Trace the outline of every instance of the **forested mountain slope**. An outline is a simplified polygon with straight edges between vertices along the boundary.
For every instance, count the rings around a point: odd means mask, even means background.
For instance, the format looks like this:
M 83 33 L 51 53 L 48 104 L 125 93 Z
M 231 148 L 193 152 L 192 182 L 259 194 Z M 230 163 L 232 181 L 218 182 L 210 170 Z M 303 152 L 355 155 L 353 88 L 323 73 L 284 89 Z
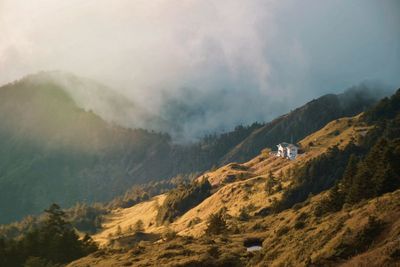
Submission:
M 355 114 L 372 104 L 376 99 L 364 88 L 339 96 L 330 95 L 322 97 L 266 125 L 256 123 L 247 127 L 239 126 L 234 131 L 218 135 L 210 135 L 196 143 L 181 145 L 174 144 L 168 135 L 140 129 L 130 129 L 119 126 L 104 114 L 103 118 L 89 109 L 90 106 L 96 109 L 96 103 L 85 107 L 76 96 L 90 97 L 94 94 L 101 94 L 102 86 L 96 86 L 96 90 L 92 92 L 78 93 L 81 86 L 89 81 L 80 81 L 79 77 L 58 73 L 40 73 L 0 87 L 0 208 L 2 212 L 0 223 L 9 222 L 41 211 L 51 203 L 56 202 L 65 208 L 79 201 L 89 202 L 98 201 L 107 201 L 121 194 L 131 185 L 171 178 L 180 173 L 186 174 L 204 171 L 229 160 L 237 160 L 242 161 L 258 154 L 261 149 L 273 145 L 292 136 L 297 140 L 324 125 L 324 123 L 341 116 Z M 114 101 L 116 106 L 129 104 L 120 97 L 111 95 L 107 92 L 99 105 L 107 101 Z M 131 112 L 142 113 L 140 109 L 132 108 Z M 344 105 L 344 99 L 350 103 Z
M 243 162 L 252 158 L 258 154 L 263 147 L 269 147 L 275 149 L 275 145 L 283 141 L 296 143 L 311 133 L 316 131 L 332 120 L 343 117 L 353 116 L 365 110 L 372 105 L 379 99 L 389 93 L 385 91 L 378 92 L 373 90 L 364 85 L 360 85 L 349 89 L 340 95 L 329 94 L 313 100 L 289 113 L 266 124 L 261 128 L 254 131 L 249 136 L 223 157 L 221 163 L 238 162 Z
M 186 188 L 176 189 L 168 193 L 126 209 L 115 210 L 105 218 L 104 231 L 93 237 L 106 246 L 101 252 L 74 262 L 69 266 L 131 265 L 136 266 L 162 264 L 168 266 L 273 266 L 397 266 L 400 259 L 400 194 L 400 141 L 400 89 L 392 97 L 384 99 L 364 113 L 352 118 L 342 118 L 331 122 L 320 130 L 304 138 L 299 145 L 306 151 L 293 161 L 275 157 L 266 151 L 245 164 L 230 164 L 199 177 L 213 182 L 217 190 L 204 199 L 199 199 L 203 192 L 193 193 L 191 200 L 197 199 L 197 205 L 188 208 L 178 204 L 188 199 Z M 164 208 L 175 209 L 182 214 L 159 225 L 156 207 L 164 215 Z M 152 211 L 145 216 L 139 211 L 146 207 Z M 191 187 L 202 186 L 200 178 Z M 245 250 L 253 246 L 259 246 L 257 251 Z M 141 228 L 135 228 L 140 221 Z

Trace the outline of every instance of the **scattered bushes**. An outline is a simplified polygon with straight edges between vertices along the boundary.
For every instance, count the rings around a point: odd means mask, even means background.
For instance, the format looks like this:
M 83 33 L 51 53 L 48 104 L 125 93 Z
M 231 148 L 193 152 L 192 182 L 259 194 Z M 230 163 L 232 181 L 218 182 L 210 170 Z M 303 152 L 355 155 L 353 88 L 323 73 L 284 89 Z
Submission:
M 157 216 L 156 221 L 158 225 L 162 224 L 165 222 L 172 222 L 174 219 L 195 206 L 201 202 L 211 194 L 211 186 L 207 179 L 203 179 L 203 182 L 194 182 L 189 185 L 182 185 L 176 189 L 170 191 L 167 196 L 163 204 L 159 208 Z
M 87 232 L 93 234 L 99 229 L 101 228 L 102 216 L 108 212 L 106 208 L 101 204 L 96 203 L 92 205 L 88 205 L 83 203 L 78 203 L 73 207 L 65 211 L 68 219 L 74 227 L 80 231 Z
M 344 258 L 348 258 L 359 253 L 361 253 L 367 250 L 377 236 L 381 233 L 384 228 L 384 222 L 375 218 L 377 217 L 370 216 L 367 223 L 362 230 L 351 236 L 344 239 L 336 248 L 336 253 L 334 257 Z M 348 231 L 348 235 L 351 235 L 351 231 Z

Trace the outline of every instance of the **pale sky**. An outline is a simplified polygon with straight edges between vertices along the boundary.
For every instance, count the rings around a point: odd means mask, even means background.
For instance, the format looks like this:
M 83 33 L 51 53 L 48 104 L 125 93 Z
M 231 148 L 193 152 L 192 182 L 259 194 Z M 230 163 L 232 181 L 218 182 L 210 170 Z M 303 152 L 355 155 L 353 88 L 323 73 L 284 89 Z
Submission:
M 329 0 L 325 1 L 313 0 L 295 1 L 265 0 L 88 0 L 0 0 L 0 85 L 29 74 L 44 70 L 63 70 L 98 80 L 137 102 L 161 112 L 166 98 L 185 99 L 189 105 L 200 105 L 210 97 L 220 99 L 221 108 L 212 108 L 199 123 L 211 129 L 221 128 L 221 121 L 225 121 L 222 127 L 231 127 L 238 123 L 250 123 L 256 120 L 267 120 L 313 98 L 329 92 L 341 92 L 346 88 L 366 80 L 379 80 L 394 87 L 400 87 L 400 1 L 394 0 Z

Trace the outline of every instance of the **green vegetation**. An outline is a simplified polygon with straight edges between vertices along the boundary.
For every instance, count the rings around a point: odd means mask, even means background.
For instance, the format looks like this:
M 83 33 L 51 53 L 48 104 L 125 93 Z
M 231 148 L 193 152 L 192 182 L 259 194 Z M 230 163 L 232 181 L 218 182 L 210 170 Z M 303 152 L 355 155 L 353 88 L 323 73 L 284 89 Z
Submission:
M 379 119 L 381 123 L 368 135 L 363 145 L 366 152 L 362 157 L 352 155 L 349 160 L 346 169 L 342 178 L 329 192 L 328 197 L 321 202 L 321 209 L 323 212 L 336 211 L 341 209 L 344 204 L 354 204 L 359 202 L 364 199 L 369 199 L 400 188 L 400 113 L 399 102 L 400 90 L 396 94 L 389 99 L 384 99 L 366 113 L 365 119 L 371 122 L 372 118 Z M 394 111 L 398 112 L 396 116 L 392 115 Z
M 145 231 L 144 230 L 144 224 L 142 220 L 138 220 L 134 225 L 133 230 L 136 233 Z
M 36 74 L 0 88 L 0 208 L 3 213 L 0 219 L 0 223 L 8 223 L 30 214 L 37 214 L 53 201 L 69 208 L 78 202 L 92 203 L 109 201 L 122 194 L 131 186 L 168 179 L 180 173 L 187 174 L 205 171 L 212 167 L 234 161 L 240 162 L 251 158 L 267 146 L 271 147 L 284 139 L 289 140 L 292 135 L 295 141 L 322 127 L 327 122 L 342 116 L 354 115 L 373 103 L 375 98 L 358 94 L 356 90 L 343 96 L 328 95 L 313 101 L 283 117 L 267 124 L 255 123 L 249 126 L 239 126 L 230 132 L 207 136 L 198 142 L 190 145 L 177 145 L 172 143 L 169 135 L 138 129 L 126 129 L 105 121 L 92 112 L 79 108 L 63 87 L 45 73 Z M 127 207 L 151 197 L 152 193 L 147 194 L 139 193 L 115 200 L 115 206 Z M 94 231 L 97 223 L 82 222 L 90 231 Z M 171 189 L 160 185 L 154 194 Z M 79 78 L 75 77 L 73 82 L 79 84 Z
M 278 118 L 264 125 L 243 140 L 240 146 L 229 152 L 223 159 L 222 163 L 226 164 L 232 162 L 244 162 L 258 155 L 262 149 L 266 147 L 273 148 L 280 142 L 293 140 L 293 142 L 297 142 L 310 134 L 320 129 L 329 122 L 342 117 L 354 116 L 364 111 L 376 103 L 379 98 L 385 96 L 378 90 L 372 92 L 367 86 L 361 85 L 346 90 L 343 94 L 336 95 L 330 94 L 311 101 L 303 106 L 298 108 L 286 115 Z
M 158 224 L 162 224 L 166 222 L 172 222 L 173 220 L 201 202 L 210 195 L 211 191 L 211 186 L 207 179 L 203 179 L 203 181 L 199 182 L 196 181 L 188 185 L 181 184 L 177 189 L 171 190 L 168 194 L 162 206 L 160 206 L 156 219 Z
M 224 211 L 225 210 L 221 210 L 215 214 L 211 214 L 209 218 L 208 219 L 206 233 L 208 235 L 217 235 L 221 234 L 226 233 L 227 229 L 226 218 L 225 220 L 226 215 Z
M 93 234 L 102 227 L 102 216 L 108 213 L 107 208 L 102 205 L 98 203 L 92 204 L 93 205 L 88 205 L 84 203 L 79 203 L 71 208 L 65 211 L 67 219 L 71 222 L 72 226 L 80 231 L 85 232 Z
M 344 150 L 339 150 L 338 147 L 331 147 L 328 152 L 308 162 L 303 167 L 295 169 L 292 174 L 295 178 L 294 184 L 285 192 L 281 201 L 273 206 L 274 211 L 278 212 L 291 207 L 295 204 L 306 200 L 309 194 L 317 194 L 330 188 L 329 196 L 321 202 L 321 206 L 316 210 L 316 214 L 321 214 L 328 211 L 336 211 L 341 209 L 344 203 L 353 204 L 361 200 L 378 196 L 395 190 L 400 187 L 400 142 L 398 138 L 400 134 L 400 110 L 399 103 L 400 90 L 390 98 L 386 98 L 367 111 L 364 116 L 365 121 L 376 124 L 375 129 L 369 132 L 359 145 L 355 145 L 352 141 Z
M 171 179 L 167 179 L 160 181 L 154 181 L 143 184 L 135 185 L 133 186 L 122 195 L 115 198 L 109 202 L 106 206 L 111 209 L 120 208 L 127 208 L 144 201 L 146 201 L 153 197 L 170 191 L 183 184 L 188 184 L 188 183 L 198 177 L 198 173 L 190 173 L 186 174 L 179 174 Z
M 271 171 L 263 189 L 270 195 L 279 190 L 279 180 L 294 182 L 288 187 L 280 187 L 283 194 L 282 200 L 277 196 L 271 200 L 272 208 L 260 209 L 250 205 L 240 209 L 238 217 L 230 217 L 225 207 L 207 218 L 205 235 L 198 238 L 182 237 L 168 227 L 163 235 L 163 242 L 139 244 L 125 255 L 129 260 L 126 264 L 158 264 L 188 266 L 221 266 L 250 265 L 331 266 L 339 264 L 361 265 L 367 261 L 356 262 L 362 258 L 377 260 L 376 266 L 389 266 L 399 258 L 397 234 L 400 229 L 398 224 L 400 191 L 377 198 L 383 194 L 400 188 L 400 160 L 400 115 L 383 117 L 374 115 L 368 111 L 368 116 L 379 117 L 379 122 L 370 122 L 377 126 L 368 132 L 342 149 L 336 146 L 330 147 L 327 152 L 307 162 L 303 165 L 299 164 L 286 173 L 276 171 L 276 180 Z M 202 183 L 194 182 L 190 184 L 183 182 L 168 193 L 165 203 L 161 206 L 157 218 L 159 224 L 172 222 L 179 216 L 205 199 L 210 193 L 211 188 L 206 179 Z M 258 240 L 263 249 L 259 251 L 246 251 L 245 245 L 252 240 Z M 198 217 L 194 217 L 186 226 L 196 228 L 201 221 Z M 243 187 L 243 192 L 254 192 L 254 185 L 247 183 Z M 90 256 L 92 262 L 103 261 Z M 174 223 L 170 228 L 180 231 L 180 226 L 176 229 Z M 390 106 L 395 106 L 391 101 L 385 102 Z M 360 124 L 364 128 L 365 122 L 356 121 Z M 328 192 L 312 197 L 328 189 Z M 370 202 L 361 200 L 376 198 Z M 249 212 L 254 212 L 254 216 L 250 217 Z M 184 230 L 195 231 L 201 228 Z M 386 110 L 385 106 L 380 104 L 382 109 Z M 345 204 L 345 211 L 340 211 Z M 247 194 L 249 200 L 253 195 Z M 336 135 L 333 130 L 331 136 Z
M 346 259 L 359 253 L 366 251 L 371 244 L 375 239 L 382 231 L 384 228 L 384 222 L 372 216 L 369 216 L 367 224 L 358 232 L 354 234 L 350 232 L 347 237 L 346 235 L 343 240 L 335 249 L 337 251 L 334 256 L 335 257 L 342 258 Z
M 293 170 L 293 175 L 295 178 L 294 184 L 289 189 L 284 192 L 282 200 L 274 205 L 275 213 L 291 207 L 297 203 L 305 201 L 310 194 L 317 194 L 332 187 L 342 176 L 346 167 L 347 162 L 352 154 L 356 153 L 360 153 L 358 147 L 351 143 L 342 151 L 336 147 L 332 147 L 324 154 L 308 162 L 302 167 Z
M 47 216 L 43 224 L 36 229 L 30 231 L 18 239 L 0 239 L 0 266 L 52 266 L 55 264 L 61 264 L 69 262 L 84 256 L 97 250 L 97 246 L 91 239 L 89 235 L 85 235 L 82 239 L 79 238 L 72 226 L 66 219 L 65 214 L 57 204 L 53 204 L 46 211 Z
M 101 204 L 97 203 L 90 205 L 83 203 L 78 203 L 70 208 L 64 211 L 66 220 L 69 221 L 74 228 L 81 232 L 85 232 L 93 234 L 101 227 L 102 217 L 109 212 L 106 206 Z M 9 224 L 0 225 L 0 237 L 7 239 L 17 239 L 22 237 L 26 234 L 30 232 L 43 226 L 47 217 L 47 213 L 43 213 L 37 216 L 28 216 L 24 218 L 20 221 Z
M 390 97 L 391 98 L 386 97 L 380 101 L 379 102 L 378 104 L 369 109 L 365 112 L 364 117 L 365 121 L 369 123 L 374 123 L 379 122 L 383 120 L 390 120 L 395 118 L 398 114 L 400 110 L 400 89 L 398 89 L 398 91 Z

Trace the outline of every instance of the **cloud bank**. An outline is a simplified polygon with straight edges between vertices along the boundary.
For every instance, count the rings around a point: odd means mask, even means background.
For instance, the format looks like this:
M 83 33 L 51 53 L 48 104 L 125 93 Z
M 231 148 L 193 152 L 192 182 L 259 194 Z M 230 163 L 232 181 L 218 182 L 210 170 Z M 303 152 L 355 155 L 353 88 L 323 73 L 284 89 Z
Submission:
M 0 0 L 0 84 L 6 83 L 27 74 L 43 70 L 64 70 L 94 79 L 106 84 L 149 112 L 156 114 L 166 120 L 176 120 L 176 129 L 185 137 L 199 136 L 205 132 L 227 130 L 241 123 L 247 124 L 256 121 L 267 121 L 310 99 L 328 92 L 336 92 L 364 80 L 380 80 L 398 88 L 400 81 L 400 4 L 397 0 L 376 1 L 364 0 L 344 1 L 300 1 L 254 0 L 244 1 L 218 0 L 135 0 L 73 0 L 65 1 L 43 0 Z M 146 126 L 146 122 L 137 120 L 138 116 L 126 116 L 128 125 Z M 164 128 L 153 123 L 147 126 L 160 130 Z

